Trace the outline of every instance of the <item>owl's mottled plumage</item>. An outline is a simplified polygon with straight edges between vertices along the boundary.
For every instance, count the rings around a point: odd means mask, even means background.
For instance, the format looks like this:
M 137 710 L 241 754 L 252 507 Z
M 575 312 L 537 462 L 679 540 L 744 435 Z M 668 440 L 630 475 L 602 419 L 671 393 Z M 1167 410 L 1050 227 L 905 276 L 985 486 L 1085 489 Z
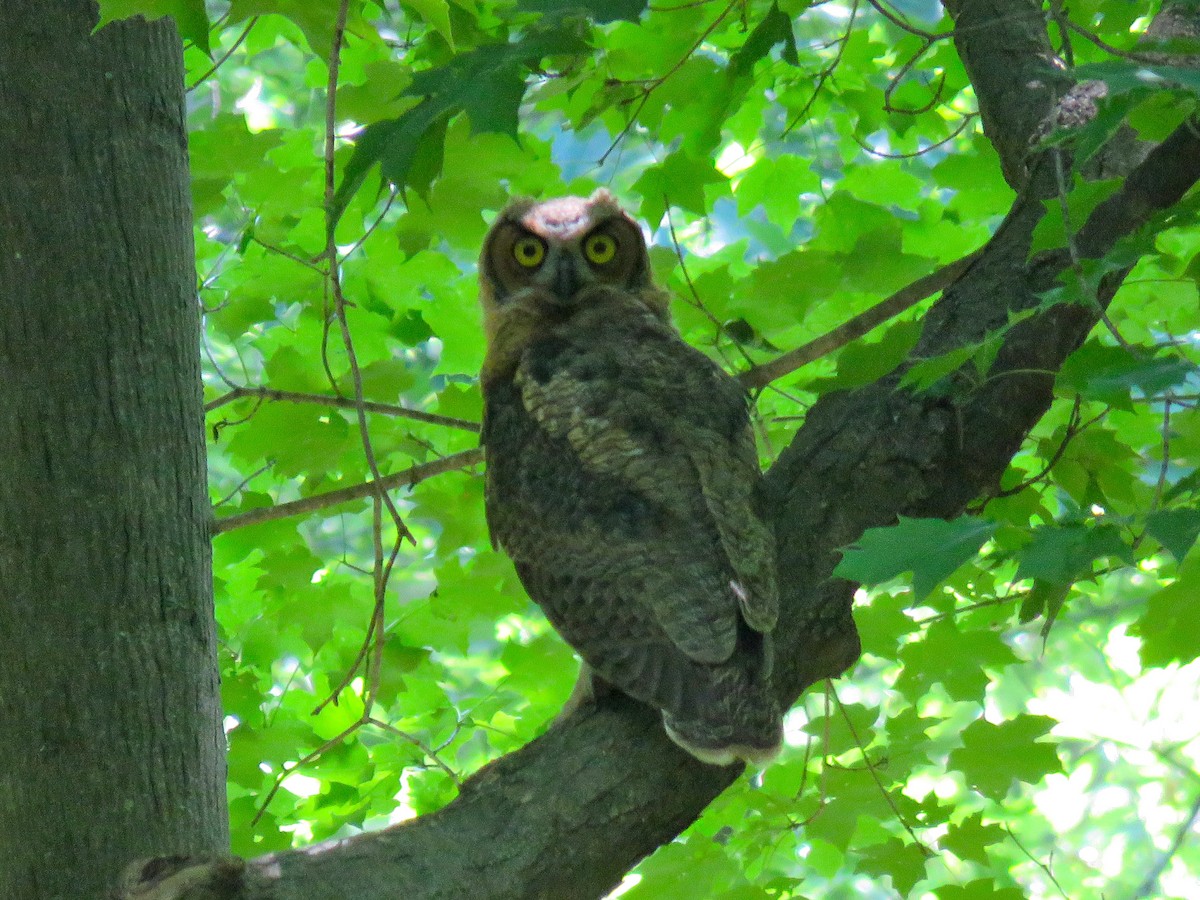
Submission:
M 668 735 L 695 756 L 707 762 L 760 761 L 774 755 L 781 741 L 781 711 L 770 690 L 770 634 L 777 616 L 773 537 L 754 509 L 760 476 L 744 393 L 736 381 L 681 339 L 669 321 L 666 294 L 651 283 L 648 254 L 639 228 L 604 190 L 585 198 L 515 201 L 499 215 L 485 242 L 479 268 L 488 350 L 481 378 L 485 401 L 486 507 L 493 538 L 511 556 L 524 586 L 566 641 L 584 658 L 585 673 L 661 710 Z

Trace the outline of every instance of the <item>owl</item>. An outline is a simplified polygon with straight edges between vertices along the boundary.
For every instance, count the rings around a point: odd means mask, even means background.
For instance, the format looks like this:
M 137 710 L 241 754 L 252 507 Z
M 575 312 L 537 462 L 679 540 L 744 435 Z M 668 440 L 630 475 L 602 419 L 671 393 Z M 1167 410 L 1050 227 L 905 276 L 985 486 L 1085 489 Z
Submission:
M 709 764 L 767 761 L 780 748 L 782 713 L 771 688 L 771 635 L 777 616 L 773 534 L 757 513 L 760 472 L 744 393 L 737 382 L 679 336 L 669 319 L 667 294 L 653 284 L 643 232 L 603 189 L 586 198 L 513 201 L 497 218 L 482 247 L 479 274 L 487 350 L 481 378 L 484 399 L 485 503 L 492 540 L 510 556 L 525 589 L 583 661 L 576 699 L 610 686 L 660 710 L 667 735 L 692 755 Z

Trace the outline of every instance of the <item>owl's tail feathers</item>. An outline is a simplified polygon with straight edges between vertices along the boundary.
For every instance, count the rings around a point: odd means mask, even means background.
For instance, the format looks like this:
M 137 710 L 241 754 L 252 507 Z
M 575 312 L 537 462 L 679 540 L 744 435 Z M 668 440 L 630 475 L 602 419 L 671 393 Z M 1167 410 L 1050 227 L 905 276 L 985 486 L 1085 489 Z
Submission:
M 724 766 L 740 760 L 757 767 L 766 767 L 780 751 L 783 739 L 782 712 L 773 698 L 761 693 L 731 710 L 735 715 L 717 720 L 706 718 L 684 720 L 674 717 L 669 711 L 663 710 L 664 729 L 671 740 L 697 759 L 708 764 Z

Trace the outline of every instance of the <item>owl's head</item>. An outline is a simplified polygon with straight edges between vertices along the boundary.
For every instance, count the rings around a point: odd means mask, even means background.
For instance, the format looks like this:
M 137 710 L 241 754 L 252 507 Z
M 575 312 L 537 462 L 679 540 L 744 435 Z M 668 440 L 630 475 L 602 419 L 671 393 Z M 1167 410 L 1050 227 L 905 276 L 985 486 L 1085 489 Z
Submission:
M 479 277 L 485 310 L 528 298 L 546 306 L 565 309 L 587 300 L 599 287 L 635 295 L 651 287 L 649 255 L 640 228 L 606 190 L 598 190 L 588 198 L 566 197 L 539 202 L 526 198 L 514 200 L 500 213 L 486 237 L 479 263 Z
M 483 373 L 484 382 L 511 375 L 521 354 L 531 341 L 566 323 L 646 316 L 669 325 L 668 295 L 652 283 L 648 250 L 639 227 L 607 191 L 600 189 L 587 198 L 567 197 L 538 202 L 526 197 L 512 201 L 497 217 L 486 237 L 479 261 L 480 292 L 488 348 Z

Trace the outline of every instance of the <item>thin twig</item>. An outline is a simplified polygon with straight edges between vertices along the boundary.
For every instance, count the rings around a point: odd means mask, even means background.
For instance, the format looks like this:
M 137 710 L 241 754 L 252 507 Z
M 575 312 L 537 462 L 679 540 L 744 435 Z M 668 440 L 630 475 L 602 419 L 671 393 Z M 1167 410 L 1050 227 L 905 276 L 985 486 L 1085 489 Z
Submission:
M 1091 304 L 1099 318 L 1121 347 L 1133 353 L 1134 349 L 1125 339 L 1109 316 L 1107 311 L 1096 296 L 1096 290 L 1088 284 L 1084 274 L 1074 228 L 1071 223 L 1066 176 L 1062 150 L 1059 146 L 1050 150 L 1054 164 L 1060 210 L 1063 222 L 1066 245 L 1071 263 L 1071 270 L 1075 275 L 1081 292 Z
M 1007 605 L 1028 595 L 1029 591 L 1018 591 L 1007 595 L 960 606 L 945 612 L 933 614 L 923 618 L 913 620 L 913 624 L 917 626 L 927 626 L 942 620 L 950 619 L 985 608 Z
M 378 480 L 360 483 L 352 486 L 217 519 L 211 526 L 210 533 L 215 535 L 239 528 L 307 513 L 374 495 L 378 489 L 389 490 L 404 486 L 410 487 L 431 477 L 477 464 L 483 460 L 482 448 L 472 448 L 426 463 L 416 465 Z
M 219 440 L 222 431 L 229 427 L 234 427 L 245 423 L 253 419 L 262 405 L 263 401 L 260 397 L 255 402 L 250 411 L 240 418 L 232 419 L 223 419 L 213 424 L 212 429 L 212 436 L 214 441 Z
M 851 6 L 846 28 L 841 37 L 837 42 L 838 48 L 832 61 L 823 69 L 819 72 L 811 95 L 806 103 L 784 127 L 776 140 L 781 140 L 789 134 L 800 122 L 805 120 L 809 112 L 820 95 L 825 83 L 833 74 L 839 65 L 842 59 L 855 25 L 859 7 L 859 0 L 853 0 Z
M 399 194 L 394 185 L 392 185 L 389 197 L 383 208 L 375 219 L 360 238 L 353 244 L 345 254 L 347 257 L 355 253 L 367 240 L 379 226 L 383 221 Z
M 365 694 L 366 710 L 372 709 L 379 694 L 383 668 L 382 657 L 384 645 L 386 597 L 386 591 L 397 559 L 403 546 L 404 536 L 403 532 L 397 530 L 390 553 L 377 574 L 377 588 L 371 629 L 376 636 L 373 655 L 368 666 L 368 676 L 367 689 Z M 378 553 L 382 553 L 381 542 L 377 547 Z
M 1171 458 L 1171 409 L 1176 400 L 1168 393 L 1163 401 L 1163 418 L 1161 428 L 1161 444 L 1162 456 L 1149 511 L 1152 513 L 1160 509 L 1163 497 L 1166 490 Z M 1142 543 L 1149 533 L 1148 526 L 1134 537 L 1131 543 L 1131 547 L 1136 550 Z
M 336 106 L 341 50 L 345 35 L 349 0 L 340 0 L 330 55 L 327 87 L 324 154 L 326 235 L 325 255 L 328 267 L 325 309 L 329 309 L 329 295 L 332 294 L 333 313 L 339 328 L 354 391 L 353 399 L 362 449 L 371 474 L 373 577 L 374 607 L 363 648 L 374 646 L 374 655 L 362 653 L 343 681 L 348 684 L 363 657 L 367 660 L 367 688 L 364 692 L 364 719 L 368 716 L 378 694 L 381 657 L 385 631 L 384 612 L 388 580 L 404 539 L 417 543 L 385 487 L 371 440 L 362 375 L 346 312 L 347 305 L 340 279 L 340 261 L 334 226 L 336 125 L 337 121 Z M 385 507 L 396 530 L 395 542 L 391 553 L 385 562 L 383 546 L 383 511 Z M 329 318 L 326 314 L 322 343 L 322 357 L 333 390 L 338 393 L 338 386 L 330 371 L 328 359 Z M 340 686 L 331 695 L 331 699 L 338 696 Z
M 318 263 L 277 246 L 264 241 L 256 236 L 250 235 L 249 241 L 260 246 L 267 251 L 284 257 L 319 274 L 324 278 L 328 274 Z
M 1077 394 L 1075 398 L 1071 414 L 1062 439 L 1057 448 L 1038 473 L 1024 480 L 1014 487 L 994 493 L 990 499 L 995 499 L 1013 496 L 1045 478 L 1061 459 L 1071 440 L 1080 433 L 1106 416 L 1109 411 L 1108 407 L 1085 423 L 1081 423 L 1082 396 Z
M 255 478 L 272 468 L 274 461 L 270 461 L 246 477 L 224 497 L 213 504 L 213 508 L 216 509 L 229 502 L 236 496 Z
M 725 330 L 720 320 L 709 311 L 701 299 L 691 278 L 684 260 L 682 248 L 677 236 L 672 216 L 669 198 L 664 194 L 664 207 L 670 235 L 679 265 L 691 297 L 691 305 L 696 308 L 715 328 L 714 343 L 727 366 L 730 362 L 721 351 L 720 339 Z M 739 342 L 733 342 L 745 362 L 750 363 L 751 359 Z
M 662 6 L 648 5 L 649 11 L 654 12 L 668 13 L 706 6 L 715 1 L 713 0 L 693 0 L 693 2 L 688 2 L 673 6 Z
M 637 119 L 652 93 L 680 69 L 729 14 L 743 0 L 732 0 L 697 39 L 686 53 L 665 73 L 649 82 L 642 90 L 640 101 L 625 126 L 618 134 L 596 163 L 602 166 L 609 156 L 613 152 L 636 123 Z
M 897 113 L 911 115 L 920 115 L 934 108 L 941 100 L 946 80 L 946 75 L 944 71 L 940 75 L 937 86 L 928 102 L 919 107 L 898 107 L 893 104 L 892 98 L 900 86 L 904 78 L 932 46 L 932 42 L 926 42 L 889 78 L 889 82 L 884 91 L 883 100 L 883 109 L 890 113 Z
M 1159 879 L 1171 861 L 1183 846 L 1194 826 L 1200 818 L 1200 795 L 1196 795 L 1188 814 L 1177 830 L 1170 846 L 1163 852 L 1150 870 L 1133 896 L 1133 900 L 1141 900 L 1141 898 L 1149 898 L 1155 895 Z
M 209 69 L 185 89 L 189 93 L 194 90 L 214 74 L 232 55 L 246 39 L 258 20 L 259 16 L 255 15 L 250 20 L 231 46 L 221 57 L 217 59 Z
M 357 409 L 360 404 L 350 398 L 261 387 L 238 386 L 206 404 L 204 411 L 208 412 L 245 397 L 256 397 L 264 400 L 313 404 L 345 409 Z M 397 405 L 364 400 L 361 405 L 365 411 L 419 421 L 477 433 L 480 429 L 480 424 L 470 421 L 417 410 Z
M 370 716 L 364 718 L 365 723 L 374 725 L 395 735 L 415 746 L 449 776 L 456 786 L 461 786 L 461 779 L 438 755 L 432 748 L 413 735 L 395 727 L 388 723 Z
M 1156 483 L 1154 496 L 1151 506 L 1152 511 L 1158 509 L 1165 491 L 1170 464 L 1171 456 L 1170 447 L 1171 443 L 1170 434 L 1172 398 L 1168 397 L 1164 403 L 1161 431 L 1161 440 L 1162 458 Z
M 1124 51 L 1106 42 L 1094 33 L 1073 22 L 1068 18 L 1064 18 L 1062 23 L 1068 29 L 1078 34 L 1104 51 L 1113 55 L 1133 61 L 1152 64 L 1163 62 L 1162 57 L 1158 55 Z
M 920 157 L 950 142 L 960 135 L 975 119 L 979 115 L 975 113 L 968 113 L 963 116 L 961 123 L 946 137 L 938 141 L 911 153 L 888 153 L 876 150 L 872 148 L 856 135 L 850 134 L 851 138 L 861 149 L 875 157 L 892 160 L 911 159 Z
M 879 325 L 950 285 L 964 274 L 979 257 L 982 251 L 976 251 L 949 264 L 901 289 L 884 300 L 822 336 L 773 360 L 750 369 L 737 376 L 746 388 L 762 387 L 797 370 L 801 367 L 832 352 L 865 335 Z
M 860 753 L 866 768 L 885 801 L 898 821 L 925 857 L 932 857 L 937 855 L 919 839 L 915 832 L 902 815 L 878 774 L 875 763 L 871 761 L 867 752 L 848 713 L 834 690 L 833 698 Z
M 936 33 L 931 33 L 910 24 L 898 14 L 886 8 L 886 6 L 878 0 L 867 0 L 870 4 L 879 14 L 902 30 L 920 38 L 929 43 L 954 37 L 954 31 Z
M 326 255 L 329 269 L 328 284 L 333 295 L 335 315 L 340 329 L 354 388 L 354 399 L 363 450 L 373 481 L 377 503 L 386 507 L 399 533 L 416 544 L 415 538 L 408 529 L 386 490 L 379 486 L 382 479 L 371 441 L 366 413 L 362 373 L 358 363 L 346 312 L 346 302 L 341 288 L 338 252 L 332 218 L 335 194 L 335 156 L 336 96 L 340 63 L 341 46 L 344 39 L 349 0 L 340 0 L 330 56 L 326 104 L 325 161 L 325 206 L 327 218 L 327 234 Z M 377 526 L 375 533 L 377 575 L 382 575 L 383 556 L 380 530 Z M 332 386 L 337 391 L 336 382 Z
M 260 803 L 259 807 L 250 823 L 251 827 L 256 825 L 265 813 L 270 803 L 290 774 L 318 758 L 327 750 L 337 745 L 363 725 L 361 720 L 350 725 L 337 735 L 327 740 L 318 747 L 291 765 L 283 767 L 276 777 L 272 786 Z
M 1008 826 L 1004 824 L 1003 829 L 1022 853 L 1043 872 L 1059 892 L 1065 900 L 1067 900 L 1067 896 L 1061 885 L 1055 877 L 1049 865 L 1038 860 L 1017 838 Z
M 1068 69 L 1075 69 L 1074 55 L 1067 26 L 1069 18 L 1063 4 L 1063 0 L 1051 0 L 1049 7 L 1049 14 L 1054 21 L 1059 31 L 1061 44 L 1060 54 Z

